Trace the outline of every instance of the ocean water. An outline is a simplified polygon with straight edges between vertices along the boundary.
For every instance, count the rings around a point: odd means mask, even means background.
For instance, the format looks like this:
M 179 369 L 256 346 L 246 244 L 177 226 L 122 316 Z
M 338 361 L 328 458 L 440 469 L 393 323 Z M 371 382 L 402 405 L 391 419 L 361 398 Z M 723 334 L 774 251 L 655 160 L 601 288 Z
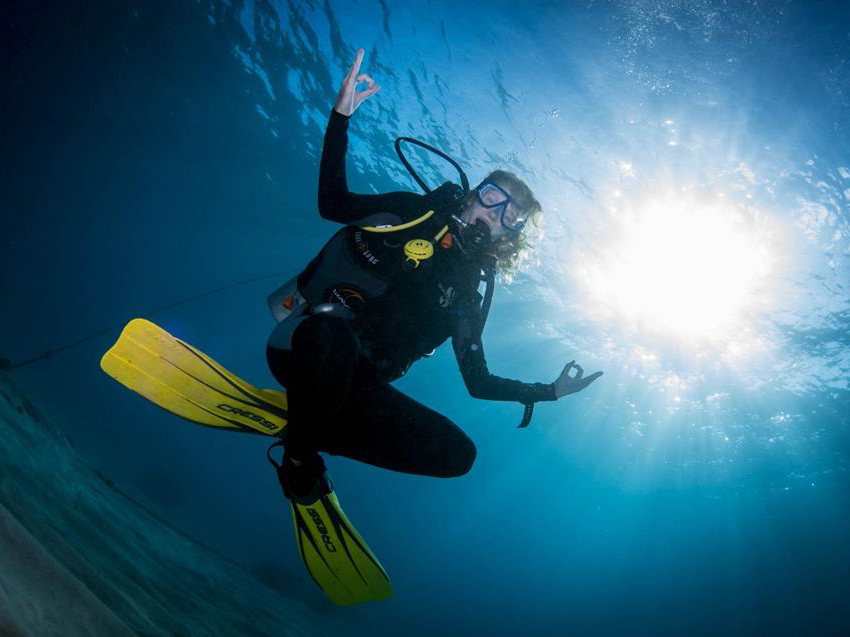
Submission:
M 196 593 L 222 600 L 220 606 L 192 604 L 192 584 L 151 567 L 147 587 L 181 595 L 153 634 L 555 635 L 840 635 L 850 631 L 850 297 L 850 9 L 831 2 L 444 2 L 292 0 L 285 2 L 122 2 L 44 3 L 3 10 L 0 298 L 0 356 L 12 361 L 14 383 L 91 470 L 171 527 L 242 568 L 266 610 L 282 622 L 233 622 L 234 608 L 251 596 L 222 587 Z M 263 350 L 273 324 L 264 297 L 306 264 L 337 227 L 316 214 L 317 165 L 325 126 L 338 86 L 358 47 L 366 49 L 363 67 L 382 87 L 352 118 L 348 159 L 349 185 L 359 193 L 417 188 L 392 150 L 396 135 L 418 137 L 448 152 L 463 165 L 473 183 L 495 168 L 512 170 L 527 180 L 544 206 L 542 237 L 518 276 L 499 284 L 483 341 L 492 373 L 531 382 L 552 382 L 570 359 L 606 375 L 578 394 L 537 406 L 531 427 L 519 430 L 520 405 L 472 400 L 467 394 L 449 346 L 415 365 L 396 387 L 453 419 L 478 445 L 477 461 L 468 475 L 446 480 L 393 473 L 337 457 L 326 458 L 341 502 L 392 576 L 393 600 L 343 610 L 325 599 L 299 564 L 285 501 L 264 456 L 267 440 L 193 426 L 150 405 L 103 374 L 97 363 L 129 318 L 146 316 L 255 384 L 274 388 Z M 39 483 L 74 462 L 41 462 L 34 433 L 24 447 L 4 417 L 3 504 L 75 575 L 87 582 L 54 539 L 61 535 L 105 575 L 93 594 L 139 635 L 143 632 L 118 594 L 134 570 L 134 556 L 61 528 L 104 528 L 94 508 L 71 507 L 78 516 L 51 515 Z M 130 514 L 108 521 L 126 537 L 168 538 Z M 416 154 L 417 165 L 431 183 L 455 178 L 451 168 Z M 226 583 L 203 570 L 192 560 L 200 581 Z M 190 618 L 203 607 L 204 632 Z

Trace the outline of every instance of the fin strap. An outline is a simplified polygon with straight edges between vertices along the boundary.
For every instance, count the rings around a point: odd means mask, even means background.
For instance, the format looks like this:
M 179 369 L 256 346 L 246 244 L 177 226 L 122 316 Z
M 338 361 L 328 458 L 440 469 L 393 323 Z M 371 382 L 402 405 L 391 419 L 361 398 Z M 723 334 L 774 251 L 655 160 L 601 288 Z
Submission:
M 523 428 L 527 427 L 530 423 L 533 415 L 534 403 L 530 402 L 525 404 L 524 407 L 525 408 L 523 417 L 521 422 L 518 426 L 518 428 Z

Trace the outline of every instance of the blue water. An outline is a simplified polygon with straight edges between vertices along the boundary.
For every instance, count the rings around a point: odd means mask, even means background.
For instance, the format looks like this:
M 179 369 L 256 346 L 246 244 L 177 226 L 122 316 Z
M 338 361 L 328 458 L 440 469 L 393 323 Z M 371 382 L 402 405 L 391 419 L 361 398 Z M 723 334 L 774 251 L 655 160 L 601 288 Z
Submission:
M 317 166 L 327 114 L 357 46 L 367 50 L 364 68 L 383 88 L 353 116 L 348 162 L 350 186 L 361 193 L 416 187 L 393 154 L 396 135 L 417 136 L 452 153 L 474 181 L 498 166 L 514 171 L 530 184 L 545 207 L 544 233 L 535 256 L 514 280 L 498 288 L 484 340 L 491 372 L 521 380 L 551 382 L 571 358 L 606 375 L 580 394 L 538 406 L 532 426 L 518 431 L 519 405 L 475 401 L 467 395 L 448 345 L 415 366 L 396 386 L 455 420 L 476 442 L 479 454 L 471 473 L 451 481 L 400 475 L 332 456 L 327 462 L 343 505 L 391 574 L 397 596 L 388 602 L 345 610 L 371 623 L 375 634 L 847 634 L 850 581 L 850 338 L 850 11 L 828 2 L 444 2 L 444 1 L 107 3 L 34 9 L 4 19 L 0 290 L 0 355 L 17 362 L 114 326 L 101 336 L 14 371 L 18 381 L 96 467 L 168 521 L 256 572 L 281 572 L 325 603 L 299 564 L 286 509 L 259 438 L 212 431 L 179 421 L 120 387 L 98 369 L 98 359 L 128 319 L 223 285 L 278 274 L 149 315 L 153 320 L 259 386 L 274 386 L 263 355 L 271 322 L 264 296 L 306 263 L 336 228 L 316 215 Z M 679 233 L 658 244 L 659 226 L 640 225 L 659 209 Z M 431 182 L 453 177 L 451 169 L 419 159 Z M 677 226 L 695 214 L 721 226 Z M 641 271 L 647 254 L 661 259 Z

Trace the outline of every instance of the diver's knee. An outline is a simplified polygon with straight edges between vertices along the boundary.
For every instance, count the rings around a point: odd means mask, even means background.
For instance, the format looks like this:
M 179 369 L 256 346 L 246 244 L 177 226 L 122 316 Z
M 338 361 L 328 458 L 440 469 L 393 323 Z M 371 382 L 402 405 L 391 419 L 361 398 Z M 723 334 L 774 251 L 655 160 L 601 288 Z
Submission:
M 328 351 L 337 348 L 351 349 L 356 342 L 356 337 L 348 321 L 338 317 L 327 315 L 314 315 L 305 319 L 297 326 L 292 335 L 292 348 L 302 351 Z
M 469 437 L 464 436 L 462 443 L 458 445 L 453 456 L 453 463 L 448 469 L 449 471 L 445 477 L 459 477 L 469 472 L 473 466 L 477 453 L 477 449 L 473 441 Z

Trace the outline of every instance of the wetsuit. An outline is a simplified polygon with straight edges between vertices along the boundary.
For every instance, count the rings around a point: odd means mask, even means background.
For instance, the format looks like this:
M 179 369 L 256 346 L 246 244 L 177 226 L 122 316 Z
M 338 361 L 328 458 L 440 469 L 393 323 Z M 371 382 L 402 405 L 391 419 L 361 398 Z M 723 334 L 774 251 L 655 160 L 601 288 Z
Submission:
M 455 185 L 447 184 L 427 195 L 405 192 L 365 195 L 348 192 L 345 167 L 349 118 L 333 111 L 326 131 L 320 168 L 318 205 L 322 217 L 346 224 L 368 225 L 363 220 L 393 219 L 394 224 L 406 223 L 433 209 L 433 217 L 401 233 L 371 234 L 354 225 L 341 229 L 299 276 L 298 287 L 309 303 L 342 302 L 354 312 L 353 320 L 317 315 L 304 320 L 292 334 L 291 352 L 269 346 L 266 353 L 272 374 L 287 389 L 290 418 L 285 439 L 287 452 L 296 458 L 321 451 L 404 472 L 445 477 L 467 473 L 475 457 L 475 445 L 452 421 L 393 388 L 389 382 L 404 374 L 410 365 L 451 337 L 458 364 L 469 393 L 476 398 L 530 403 L 556 399 L 553 384 L 525 383 L 492 375 L 488 371 L 481 342 L 481 260 L 463 251 L 450 235 L 437 243 L 433 256 L 417 266 L 404 256 L 401 246 L 411 237 L 436 237 L 448 216 L 446 206 L 456 199 Z M 331 275 L 342 265 L 351 264 L 348 274 Z

